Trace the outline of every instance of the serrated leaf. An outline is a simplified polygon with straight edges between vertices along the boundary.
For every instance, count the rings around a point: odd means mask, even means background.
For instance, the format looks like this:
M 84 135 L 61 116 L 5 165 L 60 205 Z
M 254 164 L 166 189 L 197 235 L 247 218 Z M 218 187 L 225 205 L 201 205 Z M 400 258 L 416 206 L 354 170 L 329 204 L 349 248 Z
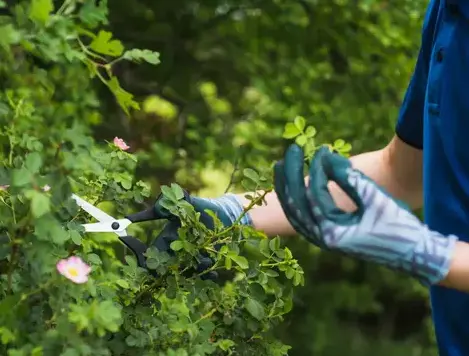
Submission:
M 295 116 L 294 123 L 295 127 L 301 132 L 303 131 L 306 125 L 306 123 L 305 119 L 301 116 L 297 116 L 296 118 Z
M 294 138 L 300 134 L 301 134 L 301 130 L 300 130 L 292 123 L 287 123 L 285 126 L 283 134 L 283 138 L 290 139 Z
M 121 56 L 124 50 L 124 47 L 120 41 L 116 39 L 112 39 L 112 33 L 104 30 L 100 30 L 97 36 L 93 40 L 90 45 L 90 48 L 94 51 L 98 53 L 115 57 Z
M 245 306 L 246 309 L 252 316 L 258 320 L 262 320 L 265 316 L 265 311 L 264 307 L 261 303 L 256 300 L 252 298 L 248 298 L 246 301 Z
M 30 8 L 29 16 L 31 20 L 45 24 L 48 20 L 50 16 L 54 9 L 54 5 L 53 0 L 32 0 Z
M 124 53 L 123 58 L 129 60 L 134 61 L 138 63 L 144 61 L 151 64 L 155 65 L 160 63 L 160 53 L 151 51 L 147 49 L 131 49 L 133 50 L 129 50 Z

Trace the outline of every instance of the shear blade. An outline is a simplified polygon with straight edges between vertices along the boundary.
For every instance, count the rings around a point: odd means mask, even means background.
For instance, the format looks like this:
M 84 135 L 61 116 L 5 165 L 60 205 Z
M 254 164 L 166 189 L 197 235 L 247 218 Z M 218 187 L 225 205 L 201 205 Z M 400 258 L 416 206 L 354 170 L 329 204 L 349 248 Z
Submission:
M 115 219 L 111 216 L 96 207 L 83 199 L 74 194 L 72 194 L 72 198 L 76 201 L 77 205 L 79 206 L 89 214 L 98 220 L 103 222 L 106 221 L 114 221 Z

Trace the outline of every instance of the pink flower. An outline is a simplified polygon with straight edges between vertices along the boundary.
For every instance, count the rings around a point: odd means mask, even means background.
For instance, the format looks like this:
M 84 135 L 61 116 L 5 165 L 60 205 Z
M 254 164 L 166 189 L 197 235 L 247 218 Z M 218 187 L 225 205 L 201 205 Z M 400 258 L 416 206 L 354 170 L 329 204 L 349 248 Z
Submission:
M 0 185 L 0 191 L 3 191 L 8 189 L 9 187 L 9 185 Z
M 46 184 L 43 188 L 42 188 L 44 192 L 48 192 L 51 188 L 50 186 Z
M 122 150 L 126 151 L 127 150 L 130 148 L 123 139 L 116 137 L 115 137 L 113 141 L 114 145 L 121 149 Z
M 91 267 L 86 264 L 80 257 L 72 256 L 67 259 L 63 259 L 58 262 L 56 266 L 59 273 L 73 282 L 79 284 L 86 283 L 88 280 L 88 275 L 91 271 Z

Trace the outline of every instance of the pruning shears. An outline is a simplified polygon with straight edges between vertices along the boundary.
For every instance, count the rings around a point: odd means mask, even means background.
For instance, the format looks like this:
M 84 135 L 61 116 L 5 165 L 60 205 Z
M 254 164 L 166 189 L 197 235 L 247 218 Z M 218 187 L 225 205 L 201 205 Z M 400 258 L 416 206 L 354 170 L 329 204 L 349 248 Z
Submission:
M 156 276 L 155 272 L 147 268 L 145 253 L 149 247 L 141 241 L 127 233 L 127 228 L 133 223 L 164 219 L 169 221 L 152 244 L 158 251 L 165 251 L 172 255 L 170 244 L 178 238 L 178 230 L 180 226 L 180 221 L 173 215 L 161 207 L 157 203 L 162 195 L 160 195 L 153 206 L 145 210 L 132 214 L 128 215 L 121 219 L 116 219 L 90 203 L 73 193 L 72 197 L 80 207 L 99 222 L 94 223 L 82 224 L 86 232 L 113 232 L 117 234 L 119 238 L 133 253 L 136 257 L 138 266 L 145 269 L 149 270 L 152 275 Z M 196 270 L 199 273 L 213 266 L 213 261 L 207 256 L 201 255 L 198 259 Z M 218 275 L 216 271 L 210 271 L 202 276 L 202 279 L 216 279 Z M 189 199 L 187 192 L 184 192 L 185 200 Z
M 163 217 L 152 207 L 140 212 L 126 216 L 122 219 L 116 219 L 100 209 L 73 193 L 72 197 L 80 207 L 99 222 L 94 223 L 82 224 L 86 232 L 113 232 L 117 234 L 121 242 L 123 242 L 133 253 L 136 256 L 139 267 L 146 268 L 146 259 L 144 254 L 148 248 L 143 242 L 132 236 L 127 233 L 127 228 L 133 223 L 153 220 L 157 220 Z

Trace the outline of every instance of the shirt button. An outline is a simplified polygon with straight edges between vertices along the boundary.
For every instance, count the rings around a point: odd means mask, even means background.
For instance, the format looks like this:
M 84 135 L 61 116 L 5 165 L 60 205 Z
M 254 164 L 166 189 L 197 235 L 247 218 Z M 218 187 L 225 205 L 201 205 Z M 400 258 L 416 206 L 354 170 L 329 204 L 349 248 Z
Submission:
M 436 54 L 436 58 L 437 62 L 442 62 L 444 57 L 443 50 L 444 49 L 439 49 Z

